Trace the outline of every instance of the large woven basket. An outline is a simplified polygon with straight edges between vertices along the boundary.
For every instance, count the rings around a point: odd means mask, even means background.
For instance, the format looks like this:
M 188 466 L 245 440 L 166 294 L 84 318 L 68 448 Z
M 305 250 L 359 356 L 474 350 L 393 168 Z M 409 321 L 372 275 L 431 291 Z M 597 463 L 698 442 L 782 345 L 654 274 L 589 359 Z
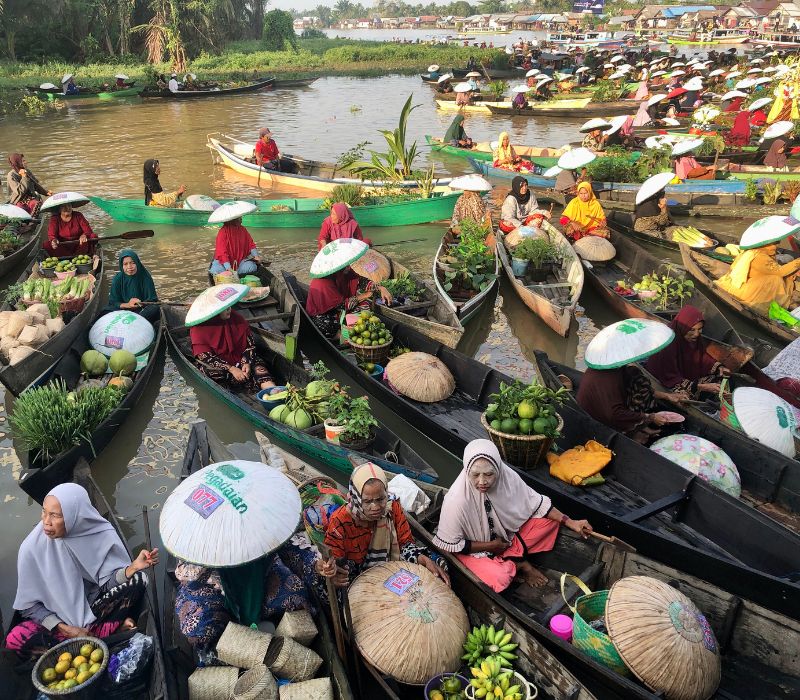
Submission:
M 309 611 L 301 609 L 296 611 L 286 611 L 276 629 L 276 636 L 288 637 L 305 646 L 309 645 L 317 635 L 318 631 Z
M 294 682 L 304 681 L 313 678 L 322 663 L 321 657 L 311 650 L 288 637 L 275 637 L 270 645 L 266 660 L 266 664 L 276 676 Z
M 239 668 L 227 666 L 215 666 L 211 667 L 197 668 L 189 677 L 188 682 L 189 700 L 218 700 L 230 698 L 238 679 Z
M 275 700 L 278 696 L 277 684 L 274 677 L 265 665 L 261 664 L 248 670 L 239 678 L 234 687 L 230 700 Z
M 67 697 L 71 700 L 88 700 L 95 697 L 101 685 L 98 681 L 104 677 L 109 661 L 109 650 L 106 644 L 101 639 L 85 636 L 70 639 L 56 645 L 43 654 L 34 666 L 31 676 L 32 682 L 37 691 L 54 698 Z M 100 670 L 82 684 L 71 689 L 61 690 L 48 689 L 45 684 L 40 681 L 41 675 L 45 669 L 55 667 L 58 657 L 65 652 L 72 654 L 73 658 L 79 655 L 80 648 L 87 643 L 103 650 L 104 656 Z
M 258 630 L 229 621 L 217 644 L 216 648 L 219 659 L 230 666 L 247 669 L 253 668 L 263 664 L 273 635 L 263 633 Z
M 391 346 L 393 341 L 386 342 L 380 345 L 375 345 L 367 346 L 355 343 L 348 338 L 347 341 L 355 354 L 364 362 L 372 362 L 370 363 L 385 365 L 389 355 Z
M 493 443 L 497 446 L 503 460 L 507 463 L 522 469 L 530 470 L 535 468 L 543 461 L 553 442 L 553 438 L 543 435 L 522 435 L 505 433 L 491 428 L 484 414 L 481 414 L 481 422 Z M 560 433 L 563 428 L 563 418 L 558 414 L 558 424 L 557 429 Z
M 330 678 L 324 677 L 281 686 L 279 690 L 279 696 L 280 700 L 334 700 L 333 690 Z

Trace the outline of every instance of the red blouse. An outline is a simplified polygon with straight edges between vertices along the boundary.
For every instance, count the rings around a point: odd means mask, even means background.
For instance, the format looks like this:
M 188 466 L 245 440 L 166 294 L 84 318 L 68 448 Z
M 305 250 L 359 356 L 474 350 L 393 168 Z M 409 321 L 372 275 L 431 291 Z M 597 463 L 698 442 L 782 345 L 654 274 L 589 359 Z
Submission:
M 92 230 L 86 218 L 79 212 L 73 210 L 70 222 L 64 222 L 58 213 L 51 216 L 48 229 L 48 239 L 51 241 L 69 241 L 78 240 L 82 235 L 86 235 L 89 239 L 96 239 L 97 235 Z

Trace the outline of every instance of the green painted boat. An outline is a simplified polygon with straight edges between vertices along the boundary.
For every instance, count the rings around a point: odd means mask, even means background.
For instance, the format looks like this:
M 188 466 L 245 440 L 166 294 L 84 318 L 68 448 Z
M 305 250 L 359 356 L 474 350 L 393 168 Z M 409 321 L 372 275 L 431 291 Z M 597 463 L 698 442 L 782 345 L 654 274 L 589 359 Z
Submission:
M 75 94 L 64 95 L 61 91 L 57 92 L 28 88 L 35 92 L 39 97 L 45 98 L 50 101 L 60 100 L 99 99 L 105 100 L 139 96 L 144 89 L 144 86 L 134 86 L 125 89 L 110 91 L 104 91 L 98 92 L 90 91 L 86 91 Z
M 436 193 L 428 198 L 352 207 L 352 212 L 362 227 L 386 227 L 428 223 L 450 219 L 460 192 Z M 321 206 L 325 200 L 317 198 L 302 198 L 300 199 L 248 200 L 258 207 L 257 211 L 243 218 L 243 224 L 248 227 L 259 228 L 318 228 L 330 212 Z M 92 196 L 92 202 L 109 214 L 114 220 L 140 223 L 197 226 L 208 225 L 209 212 L 185 209 L 145 206 L 143 199 L 106 199 Z M 221 200 L 222 203 L 233 200 Z
M 800 180 L 800 170 L 795 169 L 784 171 L 774 171 L 767 169 L 762 165 L 741 165 L 731 164 L 728 168 L 727 172 L 730 178 L 740 180 L 751 180 L 760 181 L 765 180 L 782 181 L 795 181 Z
M 97 95 L 99 99 L 103 100 L 123 98 L 137 96 L 144 90 L 144 86 L 134 86 L 129 88 L 113 91 L 101 92 Z

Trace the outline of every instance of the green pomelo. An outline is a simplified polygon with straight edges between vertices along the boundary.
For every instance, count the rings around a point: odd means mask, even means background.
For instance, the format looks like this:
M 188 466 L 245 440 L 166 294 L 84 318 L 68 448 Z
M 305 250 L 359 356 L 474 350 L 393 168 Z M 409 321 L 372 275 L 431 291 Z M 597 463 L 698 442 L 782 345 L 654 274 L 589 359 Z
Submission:
M 82 354 L 80 365 L 82 372 L 90 376 L 99 376 L 105 373 L 108 366 L 108 362 L 105 356 L 97 350 L 88 350 Z
M 137 362 L 136 357 L 133 353 L 125 350 L 116 350 L 111 355 L 109 361 L 109 366 L 112 372 L 116 375 L 128 376 L 132 374 L 136 371 Z

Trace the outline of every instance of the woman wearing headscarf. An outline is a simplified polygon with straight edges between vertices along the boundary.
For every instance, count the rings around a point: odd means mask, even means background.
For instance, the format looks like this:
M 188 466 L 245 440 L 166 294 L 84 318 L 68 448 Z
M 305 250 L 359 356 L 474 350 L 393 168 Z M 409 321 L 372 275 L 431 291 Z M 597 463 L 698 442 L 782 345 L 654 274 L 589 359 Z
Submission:
M 743 110 L 738 112 L 734 120 L 731 130 L 726 134 L 724 138 L 727 145 L 740 148 L 749 144 L 751 136 L 750 111 Z
M 512 180 L 511 190 L 504 201 L 502 206 L 499 227 L 505 233 L 509 233 L 515 229 L 528 224 L 534 212 L 538 210 L 538 203 L 535 195 L 531 192 L 526 179 L 521 176 L 515 176 Z
M 566 236 L 572 241 L 576 241 L 586 236 L 593 235 L 608 238 L 610 234 L 607 226 L 606 217 L 601 205 L 594 193 L 590 182 L 580 182 L 576 188 L 576 195 L 566 206 L 559 221 Z
M 92 250 L 92 245 L 88 241 L 97 239 L 97 235 L 93 231 L 83 214 L 73 208 L 73 204 L 67 203 L 61 205 L 52 212 L 47 232 L 48 240 L 42 245 L 43 249 L 52 255 L 59 256 L 87 254 Z
M 676 158 L 674 164 L 674 170 L 678 178 L 682 180 L 696 179 L 707 180 L 714 180 L 717 172 L 713 166 L 702 166 L 689 152 Z
M 792 302 L 796 276 L 800 268 L 800 257 L 786 264 L 779 264 L 775 258 L 778 246 L 773 243 L 756 248 L 742 251 L 734 260 L 728 273 L 718 279 L 717 285 L 745 304 L 762 313 L 767 313 L 772 301 L 787 309 Z
M 450 228 L 454 233 L 460 233 L 461 221 L 468 219 L 476 223 L 487 226 L 491 229 L 492 224 L 491 217 L 491 213 L 488 208 L 479 191 L 467 190 L 463 190 L 454 207 Z
M 657 104 L 649 105 L 647 101 L 642 101 L 633 119 L 633 127 L 645 126 L 653 121 L 656 117 L 651 116 L 651 110 L 657 110 Z
M 587 149 L 594 153 L 602 153 L 605 146 L 605 138 L 604 131 L 600 129 L 594 129 L 587 134 L 582 141 L 582 147 Z
M 256 245 L 248 231 L 242 224 L 242 216 L 223 223 L 216 237 L 214 258 L 209 269 L 211 275 L 217 275 L 230 270 L 235 270 L 240 276 L 255 273 L 261 260 Z
M 415 542 L 412 532 L 400 502 L 389 495 L 386 476 L 383 470 L 375 464 L 368 462 L 354 469 L 351 475 L 348 491 L 348 504 L 339 508 L 331 516 L 325 532 L 324 544 L 330 549 L 331 558 L 326 561 L 318 560 L 317 571 L 322 577 L 332 578 L 336 587 L 346 587 L 363 571 L 382 562 L 401 560 L 422 565 L 449 585 L 449 579 L 441 557 Z
M 509 133 L 505 132 L 501 132 L 498 139 L 498 145 L 493 154 L 493 166 L 508 170 L 519 171 L 523 170 L 528 171 L 533 168 L 532 163 L 524 160 L 517 154 L 514 148 L 510 143 Z
M 473 140 L 467 136 L 463 127 L 464 117 L 460 114 L 455 116 L 443 138 L 443 143 L 455 147 L 469 149 L 473 148 L 474 144 Z
M 525 109 L 528 105 L 528 103 L 524 92 L 516 92 L 516 93 L 512 101 L 512 106 L 516 109 L 520 110 Z
M 462 471 L 446 494 L 442 505 L 439 523 L 433 542 L 438 549 L 455 555 L 464 566 L 495 591 L 502 592 L 517 578 L 531 586 L 540 587 L 547 583 L 547 577 L 527 560 L 528 555 L 553 550 L 560 523 L 587 539 L 593 527 L 585 520 L 573 520 L 553 506 L 549 497 L 541 495 L 527 485 L 515 471 L 504 464 L 497 448 L 490 440 L 478 439 L 470 442 L 464 450 Z
M 141 302 L 157 302 L 158 298 L 156 290 L 151 274 L 141 262 L 137 254 L 132 249 L 123 249 L 119 254 L 119 270 L 112 280 L 108 304 L 105 310 L 112 311 L 123 309 L 130 310 L 141 315 L 151 323 L 155 323 L 159 318 L 160 314 L 159 307 L 155 305 L 143 306 Z
M 782 170 L 786 168 L 787 162 L 786 150 L 787 142 L 784 138 L 779 137 L 773 140 L 763 159 L 763 165 L 776 170 Z
M 647 98 L 649 94 L 648 82 L 649 74 L 647 67 L 642 67 L 639 76 L 639 83 L 633 99 L 639 100 L 643 100 Z
M 67 482 L 52 489 L 43 501 L 41 520 L 22 543 L 18 555 L 18 583 L 14 607 L 26 620 L 9 631 L 5 641 L 8 648 L 27 653 L 48 648 L 65 639 L 89 635 L 104 638 L 121 629 L 131 629 L 136 625 L 130 616 L 135 614 L 146 589 L 145 569 L 158 563 L 158 549 L 144 550 L 132 562 L 114 527 L 97 512 L 84 487 Z
M 330 215 L 323 220 L 318 238 L 318 249 L 320 249 L 332 241 L 342 238 L 353 238 L 365 241 L 369 246 L 372 242 L 368 239 L 364 239 L 363 234 L 358 223 L 353 216 L 348 206 L 342 202 L 337 202 L 331 208 Z
M 186 190 L 186 186 L 182 184 L 177 191 L 168 193 L 164 192 L 159 180 L 161 170 L 159 161 L 156 159 L 149 159 L 145 161 L 143 171 L 144 195 L 144 201 L 146 206 L 171 207 L 175 207 L 183 196 Z
M 776 382 L 779 387 L 788 391 L 794 392 L 796 396 L 800 396 L 800 338 L 797 338 L 779 352 L 763 370 L 764 374 Z
M 667 240 L 669 231 L 673 224 L 669 212 L 665 191 L 662 190 L 638 204 L 635 205 L 633 230 Z
M 233 391 L 244 391 L 251 393 L 276 386 L 263 359 L 257 354 L 254 336 L 246 319 L 240 314 L 230 309 L 225 309 L 207 321 L 190 328 L 190 337 L 195 363 L 201 372 L 217 383 Z
M 688 305 L 682 308 L 669 325 L 675 333 L 674 341 L 647 360 L 645 367 L 669 392 L 679 394 L 686 398 L 695 398 L 703 392 L 717 394 L 720 389 L 720 378 L 730 375 L 730 371 L 709 354 L 707 341 L 701 336 L 705 322 L 703 314 L 695 307 Z
M 9 202 L 26 210 L 33 216 L 37 215 L 42 202 L 40 195 L 49 196 L 53 193 L 45 188 L 28 168 L 24 155 L 20 153 L 11 153 L 8 159 L 11 169 L 7 175 L 7 183 L 9 194 Z

